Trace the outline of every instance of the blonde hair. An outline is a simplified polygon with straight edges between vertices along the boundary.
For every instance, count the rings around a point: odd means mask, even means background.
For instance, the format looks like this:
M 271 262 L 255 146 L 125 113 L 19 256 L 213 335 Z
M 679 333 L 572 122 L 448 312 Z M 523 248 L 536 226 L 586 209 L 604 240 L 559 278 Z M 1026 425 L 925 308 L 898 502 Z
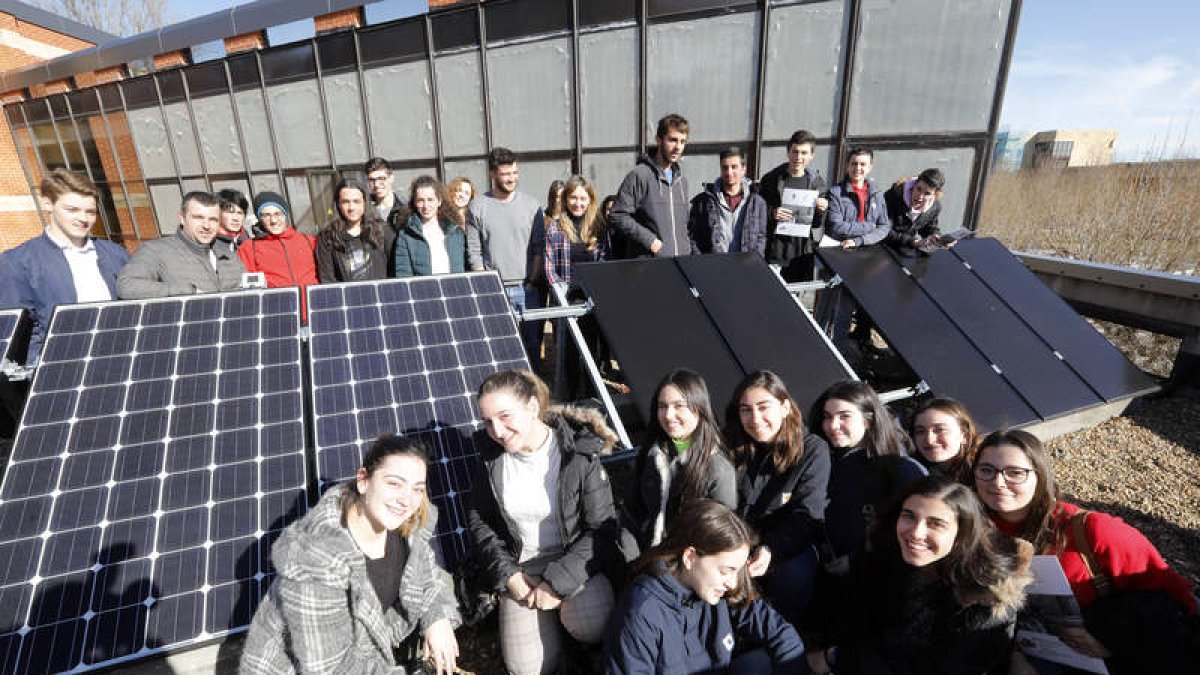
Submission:
M 589 250 L 594 250 L 597 246 L 600 227 L 597 218 L 599 206 L 593 184 L 586 178 L 580 175 L 574 175 L 567 180 L 560 197 L 559 212 L 556 218 L 559 226 L 571 242 L 586 243 Z M 577 231 L 566 208 L 566 203 L 569 196 L 579 187 L 583 187 L 590 199 L 589 204 L 582 217 L 580 227 Z

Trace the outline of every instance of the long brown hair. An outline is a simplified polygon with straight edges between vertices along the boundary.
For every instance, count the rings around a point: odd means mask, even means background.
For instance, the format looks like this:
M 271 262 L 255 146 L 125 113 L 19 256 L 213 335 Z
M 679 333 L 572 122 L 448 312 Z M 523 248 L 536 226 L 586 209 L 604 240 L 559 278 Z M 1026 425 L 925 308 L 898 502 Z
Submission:
M 363 458 L 362 467 L 369 479 L 387 458 L 394 456 L 409 456 L 419 460 L 428 467 L 428 454 L 423 446 L 406 438 L 392 434 L 384 434 L 377 438 Z M 401 524 L 397 531 L 403 537 L 407 537 L 416 531 L 427 526 L 431 506 L 426 493 L 416 512 L 408 519 Z M 339 500 L 339 507 L 344 521 L 349 515 L 352 508 L 361 503 L 362 497 L 357 488 L 357 476 L 346 482 Z
M 580 175 L 573 175 L 566 182 L 561 194 L 557 223 L 571 242 L 586 243 L 589 250 L 594 250 L 598 243 L 600 225 L 597 218 L 599 210 L 594 185 L 586 178 Z M 567 209 L 567 198 L 579 187 L 584 189 L 590 199 L 589 205 L 585 211 L 581 220 L 579 229 L 577 231 Z
M 903 443 L 900 437 L 900 432 L 886 408 L 874 390 L 864 382 L 858 381 L 846 380 L 830 386 L 814 403 L 810 419 L 823 421 L 825 404 L 830 400 L 839 400 L 847 402 L 857 408 L 862 415 L 866 424 L 866 430 L 860 445 L 870 457 L 904 454 Z M 823 422 L 820 428 L 824 437 Z
M 961 402 L 949 397 L 932 397 L 921 402 L 913 412 L 908 432 L 913 442 L 916 459 L 927 467 L 930 463 L 920 451 L 917 441 L 916 424 L 921 414 L 930 411 L 940 412 L 955 419 L 963 436 L 963 445 L 958 454 L 946 463 L 947 474 L 962 482 L 967 482 L 980 440 L 978 430 L 969 412 Z
M 1037 479 L 1036 491 L 1030 503 L 1030 510 L 1014 535 L 1032 543 L 1037 553 L 1054 553 L 1060 545 L 1062 534 L 1058 531 L 1053 518 L 1060 496 L 1059 488 L 1054 479 L 1050 463 L 1042 442 L 1031 433 L 1017 429 L 1003 429 L 991 433 L 982 440 L 971 465 L 970 485 L 978 491 L 974 474 L 986 449 L 1003 445 L 1011 445 L 1022 451 L 1031 462 Z
M 550 403 L 549 388 L 543 380 L 535 374 L 527 370 L 507 370 L 494 373 L 486 378 L 481 384 L 477 393 L 477 399 L 490 393 L 505 392 L 512 394 L 520 403 L 526 403 L 531 399 L 536 399 L 539 405 L 539 417 L 543 422 L 547 422 Z
M 344 251 L 346 247 L 343 236 L 349 229 L 349 224 L 342 212 L 339 204 L 341 191 L 349 189 L 360 191 L 363 199 L 364 210 L 360 226 L 363 237 L 378 250 L 384 249 L 384 237 L 383 230 L 385 223 L 381 220 L 370 202 L 368 189 L 359 181 L 352 178 L 344 178 L 337 183 L 333 191 L 335 218 L 319 231 L 318 238 L 337 251 Z
M 463 214 L 454 204 L 444 185 L 432 176 L 426 175 L 420 175 L 410 183 L 409 198 L 409 209 L 411 214 L 416 215 L 415 205 L 416 193 L 418 189 L 425 188 L 433 189 L 440 202 L 436 216 L 439 221 L 446 221 L 464 230 Z
M 732 551 L 745 546 L 751 550 L 759 541 L 752 528 L 727 507 L 717 501 L 709 499 L 697 499 L 684 504 L 660 544 L 646 551 L 636 563 L 635 572 L 655 575 L 663 573 L 676 573 L 682 566 L 682 558 L 685 550 L 691 548 L 701 557 Z M 738 585 L 725 597 L 732 606 L 740 606 L 757 599 L 758 595 L 747 570 L 744 566 L 739 573 Z
M 754 454 L 755 441 L 747 435 L 740 419 L 741 398 L 752 389 L 761 388 L 777 400 L 780 405 L 789 405 L 790 409 L 775 437 L 766 444 L 776 473 L 781 475 L 802 459 L 806 432 L 799 406 L 791 396 L 782 379 L 772 371 L 760 370 L 747 375 L 738 385 L 727 410 L 727 434 L 735 463 L 739 468 L 750 462 Z
M 649 417 L 649 442 L 667 450 L 671 447 L 672 440 L 660 424 L 657 413 L 659 396 L 666 387 L 673 386 L 679 390 L 688 406 L 698 416 L 698 424 L 691 436 L 679 492 L 681 503 L 692 499 L 705 497 L 705 475 L 713 455 L 725 452 L 723 440 L 712 409 L 708 389 L 704 379 L 697 372 L 684 368 L 679 368 L 671 371 L 660 381 L 654 392 Z M 648 445 L 641 450 L 637 462 L 640 470 L 645 463 L 649 449 Z

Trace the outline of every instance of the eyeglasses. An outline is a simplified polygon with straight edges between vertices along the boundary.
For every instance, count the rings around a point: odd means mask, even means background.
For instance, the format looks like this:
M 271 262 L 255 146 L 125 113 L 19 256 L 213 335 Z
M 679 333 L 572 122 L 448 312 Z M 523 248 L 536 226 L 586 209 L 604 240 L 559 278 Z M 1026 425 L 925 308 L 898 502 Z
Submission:
M 382 176 L 368 177 L 367 179 L 368 183 L 384 183 L 389 180 L 390 176 L 386 175 Z
M 974 473 L 977 479 L 985 482 L 989 482 L 997 478 L 997 476 L 1002 475 L 1006 483 L 1016 485 L 1022 484 L 1027 481 L 1030 474 L 1033 473 L 1034 469 L 1015 466 L 1009 466 L 998 468 L 988 464 L 981 464 L 975 468 Z

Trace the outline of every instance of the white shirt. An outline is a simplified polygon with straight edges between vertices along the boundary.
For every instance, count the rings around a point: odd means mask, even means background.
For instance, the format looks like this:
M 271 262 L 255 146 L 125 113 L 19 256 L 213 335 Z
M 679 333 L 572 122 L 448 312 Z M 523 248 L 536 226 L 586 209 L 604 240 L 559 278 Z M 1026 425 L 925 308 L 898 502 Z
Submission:
M 112 294 L 98 267 L 98 253 L 93 239 L 89 237 L 83 247 L 77 247 L 52 228 L 46 228 L 46 234 L 62 251 L 68 263 L 76 293 L 76 301 L 81 303 L 113 300 Z
M 561 455 L 555 435 L 552 430 L 543 445 L 533 452 L 505 453 L 502 457 L 501 497 L 502 509 L 508 522 L 520 539 L 522 547 L 518 562 L 523 563 L 536 557 L 561 551 L 563 544 L 559 523 L 558 504 L 558 481 L 561 464 Z
M 445 243 L 445 234 L 439 222 L 435 219 L 431 222 L 422 222 L 421 226 L 423 235 L 429 247 L 432 274 L 447 274 L 451 271 L 448 253 Z

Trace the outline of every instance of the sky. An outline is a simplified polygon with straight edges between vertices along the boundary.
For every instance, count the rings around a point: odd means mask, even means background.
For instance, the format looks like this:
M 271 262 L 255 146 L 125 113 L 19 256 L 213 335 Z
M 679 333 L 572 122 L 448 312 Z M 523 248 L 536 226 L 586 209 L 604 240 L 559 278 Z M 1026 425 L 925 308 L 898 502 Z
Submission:
M 1119 161 L 1200 156 L 1200 64 L 1200 42 L 1194 39 L 1195 26 L 1200 26 L 1200 2 L 1191 0 L 1024 0 L 1001 118 L 1001 126 L 1017 133 L 1057 129 L 1115 129 L 1118 133 L 1113 158 Z M 168 0 L 168 20 L 179 21 L 249 1 L 245 0 Z M 426 0 L 388 0 L 368 7 L 372 20 L 383 20 L 386 12 L 396 17 L 422 11 Z

